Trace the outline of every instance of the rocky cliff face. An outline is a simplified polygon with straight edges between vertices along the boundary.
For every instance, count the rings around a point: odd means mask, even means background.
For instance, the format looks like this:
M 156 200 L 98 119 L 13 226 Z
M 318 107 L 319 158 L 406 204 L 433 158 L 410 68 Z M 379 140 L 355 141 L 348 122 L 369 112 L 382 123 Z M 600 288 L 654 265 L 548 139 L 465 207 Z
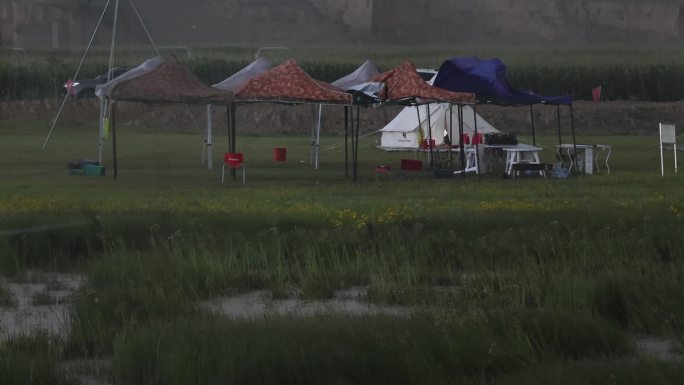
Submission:
M 592 41 L 629 42 L 675 42 L 684 37 L 684 0 L 480 0 L 468 2 L 449 0 L 166 0 L 141 0 L 136 3 L 151 32 L 161 44 L 186 44 L 235 45 L 273 43 L 331 43 L 358 41 L 384 43 L 517 43 L 559 43 Z M 51 45 L 55 46 L 82 45 L 92 30 L 104 4 L 94 0 L 0 0 L 0 45 L 9 46 Z M 120 30 L 135 36 L 138 23 L 127 2 L 121 2 L 124 27 Z

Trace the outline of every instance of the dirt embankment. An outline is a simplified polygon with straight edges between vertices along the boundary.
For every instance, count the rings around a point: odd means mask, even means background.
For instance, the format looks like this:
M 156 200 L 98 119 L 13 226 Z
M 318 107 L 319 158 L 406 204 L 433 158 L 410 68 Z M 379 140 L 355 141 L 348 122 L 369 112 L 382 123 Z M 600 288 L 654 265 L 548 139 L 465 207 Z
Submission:
M 609 134 L 645 134 L 657 132 L 659 122 L 672 122 L 680 126 L 684 125 L 684 102 L 661 103 L 616 101 L 618 102 L 576 102 L 573 109 L 575 126 L 578 135 Z M 117 119 L 119 126 L 146 129 L 165 129 L 177 131 L 204 131 L 206 119 L 206 106 L 168 105 L 153 105 L 120 102 Z M 312 124 L 312 106 L 288 106 L 265 104 L 238 107 L 237 120 L 238 130 L 243 133 L 268 134 L 309 134 Z M 49 122 L 56 116 L 62 100 L 52 99 L 8 101 L 0 101 L 0 120 L 33 120 Z M 481 115 L 502 131 L 525 134 L 530 132 L 530 107 L 502 107 L 485 105 L 477 108 Z M 98 104 L 95 99 L 82 100 L 68 100 L 58 122 L 62 126 L 82 126 L 90 124 L 96 125 L 99 113 Z M 361 108 L 360 113 L 362 133 L 380 129 L 399 112 L 400 106 L 387 106 L 379 108 Z M 557 108 L 553 106 L 534 106 L 534 120 L 537 133 L 552 133 L 557 131 Z M 344 122 L 343 107 L 326 106 L 324 109 L 322 131 L 327 134 L 343 132 Z M 222 106 L 215 106 L 212 121 L 216 131 L 226 130 L 226 109 Z M 570 132 L 570 110 L 566 107 L 560 107 L 561 122 L 564 132 Z

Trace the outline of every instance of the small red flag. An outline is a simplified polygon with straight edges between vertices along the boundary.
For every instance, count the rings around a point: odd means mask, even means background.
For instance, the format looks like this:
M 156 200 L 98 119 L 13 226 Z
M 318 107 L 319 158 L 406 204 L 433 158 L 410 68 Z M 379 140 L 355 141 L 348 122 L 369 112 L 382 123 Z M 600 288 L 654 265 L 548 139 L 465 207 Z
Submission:
M 599 86 L 592 89 L 592 95 L 593 101 L 598 102 L 601 100 L 601 96 L 602 88 L 603 87 Z

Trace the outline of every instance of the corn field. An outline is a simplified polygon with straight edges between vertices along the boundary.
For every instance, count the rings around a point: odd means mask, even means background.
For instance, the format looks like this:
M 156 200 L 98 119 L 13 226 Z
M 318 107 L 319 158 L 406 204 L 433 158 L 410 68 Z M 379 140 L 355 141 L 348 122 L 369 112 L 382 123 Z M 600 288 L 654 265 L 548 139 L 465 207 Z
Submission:
M 562 64 L 542 65 L 522 63 L 508 66 L 508 77 L 512 86 L 521 90 L 533 90 L 537 93 L 551 95 L 561 95 L 570 94 L 577 100 L 590 99 L 592 87 L 603 86 L 603 100 L 675 101 L 684 99 L 684 63 L 610 63 L 602 62 L 598 64 Z M 7 100 L 30 99 L 63 96 L 64 92 L 63 83 L 74 76 L 76 65 L 72 63 L 58 62 L 0 62 L 0 99 Z M 207 84 L 217 83 L 238 71 L 250 62 L 245 59 L 227 59 L 203 57 L 185 60 L 188 67 L 200 80 Z M 353 71 L 360 63 L 354 62 L 316 60 L 299 62 L 303 69 L 316 79 L 331 82 Z M 90 78 L 106 71 L 107 63 L 103 61 L 95 63 L 87 63 L 81 68 L 78 79 Z M 391 68 L 393 63 L 379 63 L 380 71 Z

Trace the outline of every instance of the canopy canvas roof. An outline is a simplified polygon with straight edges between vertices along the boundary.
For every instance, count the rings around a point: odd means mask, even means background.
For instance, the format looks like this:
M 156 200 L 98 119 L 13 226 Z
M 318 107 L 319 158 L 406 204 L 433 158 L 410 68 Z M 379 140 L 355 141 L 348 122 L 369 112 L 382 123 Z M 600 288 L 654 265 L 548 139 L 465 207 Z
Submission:
M 116 100 L 161 103 L 225 103 L 232 101 L 232 93 L 212 88 L 202 83 L 190 72 L 186 66 L 172 55 L 165 58 L 158 56 L 148 60 L 120 76 L 96 88 L 96 96 Z
M 405 107 L 396 117 L 380 130 L 382 134 L 380 147 L 386 150 L 406 150 L 419 148 L 422 140 L 429 137 L 435 140 L 435 145 L 444 145 L 444 133 L 448 135 L 452 144 L 459 143 L 459 108 L 453 107 L 447 103 L 434 103 L 415 107 Z M 477 132 L 481 134 L 495 133 L 500 131 L 478 114 L 476 119 L 472 106 L 462 106 L 463 116 L 463 133 L 473 136 L 475 129 L 475 118 L 477 121 Z M 430 132 L 428 132 L 428 108 L 430 117 Z
M 345 90 L 349 90 L 351 87 L 359 85 L 368 82 L 372 78 L 379 74 L 377 67 L 369 59 L 359 67 L 351 73 L 331 83 L 332 85 Z
M 238 88 L 235 93 L 237 101 L 254 101 L 296 103 L 335 104 L 352 104 L 352 95 L 339 88 L 313 78 L 297 65 L 293 58 L 261 74 L 254 77 Z
M 422 104 L 434 102 L 446 102 L 458 104 L 472 104 L 475 100 L 475 95 L 471 93 L 457 92 L 450 91 L 431 86 L 417 73 L 415 65 L 412 62 L 408 61 L 399 66 L 376 76 L 369 80 L 372 82 L 379 82 L 384 83 L 385 87 L 378 95 L 382 99 L 399 103 L 418 104 Z
M 451 91 L 476 93 L 478 102 L 517 106 L 538 104 L 567 105 L 572 105 L 572 97 L 568 95 L 564 96 L 542 96 L 530 91 L 519 91 L 510 86 L 507 77 L 507 70 L 505 64 L 497 58 L 485 60 L 474 57 L 455 57 L 445 61 L 441 66 L 433 83 L 437 87 Z
M 254 77 L 270 70 L 272 66 L 270 62 L 263 58 L 259 58 L 236 73 L 222 81 L 213 85 L 211 87 L 227 91 L 233 92 L 239 87 Z

